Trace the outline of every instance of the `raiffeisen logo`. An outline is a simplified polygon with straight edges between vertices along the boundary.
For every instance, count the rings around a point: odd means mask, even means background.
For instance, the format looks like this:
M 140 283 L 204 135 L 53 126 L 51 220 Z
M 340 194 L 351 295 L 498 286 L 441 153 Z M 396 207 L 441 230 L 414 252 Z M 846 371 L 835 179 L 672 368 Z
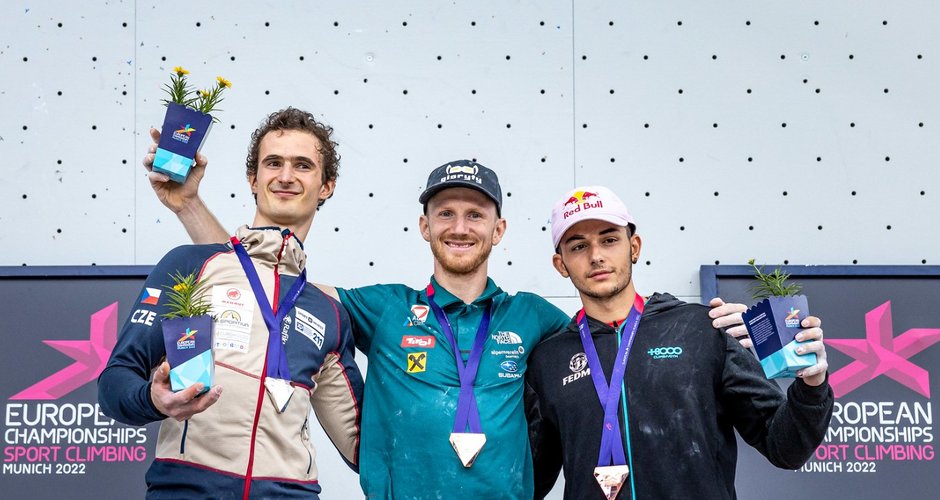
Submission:
M 185 126 L 173 132 L 172 138 L 185 144 L 187 144 L 190 138 L 192 133 L 197 130 L 189 125 L 191 124 L 186 124 Z
M 176 342 L 177 350 L 181 350 L 194 349 L 196 341 L 194 337 L 198 331 L 190 328 L 186 328 L 186 331 L 182 333 L 181 338 Z
M 854 361 L 830 375 L 829 382 L 837 399 L 844 396 L 879 376 L 884 375 L 925 397 L 930 398 L 929 374 L 927 370 L 912 363 L 908 359 L 940 341 L 940 328 L 913 328 L 895 337 L 893 331 L 890 300 L 865 314 L 866 335 L 864 339 L 826 339 L 825 344 L 855 359 Z
M 75 362 L 14 395 L 9 400 L 56 400 L 89 383 L 96 380 L 105 367 L 116 342 L 117 336 L 117 321 L 118 303 L 116 302 L 90 315 L 89 340 L 43 340 L 44 343 L 75 360 Z
M 598 200 L 592 201 L 593 198 L 597 198 L 599 194 L 588 191 L 577 191 L 564 203 L 565 209 L 563 217 L 566 218 L 584 210 L 596 208 L 602 208 L 603 204 L 602 200 Z M 569 208 L 569 204 L 574 206 Z
M 792 328 L 800 326 L 800 320 L 799 316 L 800 310 L 795 308 L 791 307 L 789 312 L 785 319 L 785 326 Z

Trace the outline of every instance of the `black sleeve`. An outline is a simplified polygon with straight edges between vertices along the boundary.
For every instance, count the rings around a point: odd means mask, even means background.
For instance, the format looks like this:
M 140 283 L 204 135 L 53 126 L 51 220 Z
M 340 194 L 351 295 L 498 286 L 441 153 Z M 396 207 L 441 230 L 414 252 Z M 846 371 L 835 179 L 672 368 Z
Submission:
M 532 454 L 534 470 L 534 498 L 542 499 L 552 490 L 562 466 L 563 461 L 560 435 L 556 425 L 552 421 L 542 403 L 536 388 L 538 384 L 530 385 L 532 374 L 531 366 L 532 358 L 530 358 L 530 370 L 527 376 L 524 392 L 525 408 L 528 424 L 529 440 Z
M 818 387 L 811 387 L 800 378 L 791 383 L 786 398 L 775 382 L 766 379 L 758 362 L 751 352 L 746 350 L 732 337 L 725 335 L 726 339 L 726 352 L 720 401 L 742 438 L 761 453 L 775 466 L 791 470 L 798 469 L 811 457 L 815 449 L 821 442 L 829 425 L 834 399 L 827 375 L 826 381 Z

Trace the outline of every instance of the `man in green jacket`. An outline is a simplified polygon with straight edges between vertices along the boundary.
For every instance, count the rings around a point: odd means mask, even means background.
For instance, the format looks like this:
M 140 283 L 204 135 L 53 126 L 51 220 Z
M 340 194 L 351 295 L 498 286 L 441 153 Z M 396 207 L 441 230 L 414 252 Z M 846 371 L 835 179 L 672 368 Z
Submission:
M 505 234 L 506 222 L 501 215 L 502 192 L 495 172 L 474 161 L 457 159 L 433 170 L 419 201 L 425 207 L 419 221 L 422 237 L 429 242 L 434 258 L 434 272 L 427 287 L 415 289 L 402 285 L 379 285 L 347 290 L 321 286 L 326 292 L 338 296 L 351 315 L 357 347 L 369 357 L 363 414 L 360 456 L 360 483 L 367 498 L 531 498 L 533 494 L 532 467 L 523 402 L 524 375 L 529 352 L 542 340 L 568 323 L 567 315 L 537 295 L 528 293 L 506 294 L 488 276 L 488 256 Z M 226 234 L 196 194 L 206 162 L 200 157 L 195 174 L 183 186 L 167 183 L 153 172 L 150 180 L 162 202 L 176 213 L 195 242 L 212 242 Z M 715 302 L 711 313 L 719 328 L 738 325 L 743 305 Z M 145 167 L 153 161 L 149 154 L 144 160 Z

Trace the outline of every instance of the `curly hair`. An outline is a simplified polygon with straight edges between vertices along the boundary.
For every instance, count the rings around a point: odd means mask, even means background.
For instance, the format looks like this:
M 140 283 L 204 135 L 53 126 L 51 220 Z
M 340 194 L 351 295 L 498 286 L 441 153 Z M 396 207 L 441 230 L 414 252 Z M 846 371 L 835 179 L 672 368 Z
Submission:
M 320 143 L 318 150 L 322 157 L 322 182 L 335 181 L 338 177 L 340 157 L 336 150 L 338 144 L 331 138 L 333 131 L 332 127 L 316 120 L 313 114 L 291 107 L 270 114 L 252 134 L 246 161 L 246 177 L 257 175 L 259 160 L 260 143 L 264 136 L 270 132 L 288 130 L 296 130 L 310 133 L 316 137 Z M 322 206 L 325 200 L 321 200 L 317 206 Z

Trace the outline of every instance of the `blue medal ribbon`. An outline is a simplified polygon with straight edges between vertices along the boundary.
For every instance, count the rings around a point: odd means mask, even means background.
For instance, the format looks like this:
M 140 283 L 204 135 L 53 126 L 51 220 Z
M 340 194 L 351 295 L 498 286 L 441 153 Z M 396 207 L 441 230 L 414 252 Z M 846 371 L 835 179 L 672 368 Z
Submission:
M 602 367 L 593 341 L 584 309 L 579 312 L 577 317 L 579 332 L 591 372 L 592 379 L 601 405 L 604 409 L 604 421 L 598 462 L 598 466 L 619 465 L 626 465 L 626 460 L 618 415 L 618 407 L 629 354 L 640 320 L 644 305 L 643 299 L 637 294 L 626 321 L 619 327 L 621 332 L 628 331 L 627 338 L 620 342 L 609 385 L 606 381 Z
M 460 390 L 453 432 L 458 433 L 467 432 L 467 427 L 471 433 L 482 433 L 479 413 L 473 390 L 475 379 L 482 356 L 483 347 L 487 336 L 491 314 L 491 302 L 486 308 L 475 336 L 473 345 L 465 366 L 460 353 L 459 347 L 446 314 L 433 300 L 435 291 L 430 283 L 426 290 L 429 304 L 448 341 L 453 347 L 460 383 Z
M 306 282 L 306 271 L 303 269 L 292 286 L 278 305 L 277 297 L 273 295 L 273 301 L 275 301 L 276 313 L 267 302 L 266 295 L 254 266 L 246 250 L 237 238 L 233 236 L 231 242 L 251 287 L 269 333 L 266 360 L 266 376 L 290 382 L 291 378 L 285 347 L 281 341 L 279 328 L 284 319 L 304 289 Z

